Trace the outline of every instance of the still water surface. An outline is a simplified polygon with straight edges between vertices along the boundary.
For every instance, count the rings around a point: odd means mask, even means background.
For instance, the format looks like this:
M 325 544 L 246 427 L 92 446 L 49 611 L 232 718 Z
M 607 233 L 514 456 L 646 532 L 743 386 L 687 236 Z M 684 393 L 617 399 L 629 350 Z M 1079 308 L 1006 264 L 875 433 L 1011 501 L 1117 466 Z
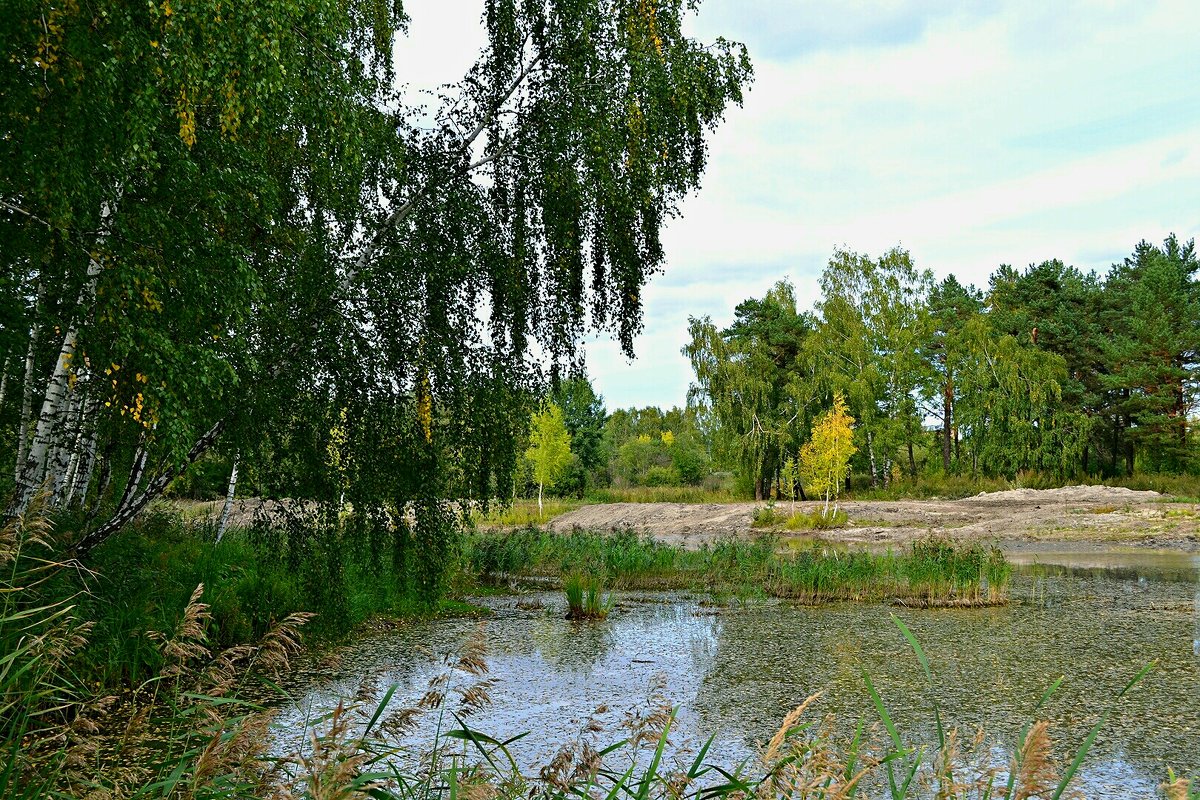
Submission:
M 947 718 L 969 739 L 981 725 L 998 759 L 1008 752 L 1043 691 L 1061 674 L 1066 679 L 1039 716 L 1049 720 L 1056 748 L 1065 761 L 1116 693 L 1149 661 L 1159 666 L 1127 696 L 1094 745 L 1076 783 L 1089 798 L 1151 797 L 1171 766 L 1178 773 L 1200 775 L 1200 557 L 1184 553 L 1079 549 L 1015 554 L 1019 566 L 1011 591 L 1018 601 L 1005 608 L 928 610 L 849 604 L 813 608 L 768 601 L 713 607 L 707 598 L 676 594 L 622 594 L 607 621 L 582 624 L 566 622 L 560 594 L 494 598 L 480 600 L 496 613 L 482 624 L 493 687 L 491 704 L 471 718 L 471 726 L 499 739 L 530 731 L 513 749 L 518 762 L 536 772 L 594 716 L 606 729 L 590 738 L 603 745 L 623 739 L 625 714 L 646 708 L 653 686 L 680 708 L 671 743 L 683 761 L 713 732 L 718 735 L 708 760 L 730 766 L 755 753 L 787 712 L 817 690 L 824 692 L 817 709 L 851 727 L 858 719 L 876 720 L 861 674 L 867 670 L 902 732 L 913 742 L 933 741 L 931 694 L 911 650 L 889 617 L 896 612 L 923 643 L 936 675 L 936 696 Z M 282 709 L 280 749 L 295 746 L 304 722 L 359 691 L 364 681 L 376 685 L 375 698 L 395 683 L 394 707 L 411 705 L 425 692 L 430 678 L 442 671 L 440 655 L 456 650 L 482 623 L 460 619 L 414 623 L 355 643 L 336 667 L 311 668 L 302 679 L 296 702 Z M 415 734 L 414 746 L 432 737 L 432 717 Z

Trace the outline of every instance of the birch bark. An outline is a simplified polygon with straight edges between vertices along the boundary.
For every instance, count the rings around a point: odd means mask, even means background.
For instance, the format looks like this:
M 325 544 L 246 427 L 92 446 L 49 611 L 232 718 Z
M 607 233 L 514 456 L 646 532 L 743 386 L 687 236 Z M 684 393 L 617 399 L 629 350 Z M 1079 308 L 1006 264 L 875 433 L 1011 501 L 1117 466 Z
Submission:
M 103 266 L 94 251 L 89 257 L 85 282 L 78 299 L 76 318 L 69 323 L 52 372 L 47 384 L 42 406 L 28 451 L 17 476 L 17 495 L 11 515 L 16 516 L 25 512 L 48 473 L 50 449 L 53 443 L 55 431 L 62 421 L 64 403 L 67 399 L 79 328 L 79 319 L 94 303 L 98 279 Z M 116 200 L 102 203 L 97 246 L 109 236 L 116 207 Z
M 222 512 L 216 537 L 216 544 L 220 543 L 226 530 L 235 494 L 237 482 L 240 453 L 235 453 L 229 479 L 227 492 Z

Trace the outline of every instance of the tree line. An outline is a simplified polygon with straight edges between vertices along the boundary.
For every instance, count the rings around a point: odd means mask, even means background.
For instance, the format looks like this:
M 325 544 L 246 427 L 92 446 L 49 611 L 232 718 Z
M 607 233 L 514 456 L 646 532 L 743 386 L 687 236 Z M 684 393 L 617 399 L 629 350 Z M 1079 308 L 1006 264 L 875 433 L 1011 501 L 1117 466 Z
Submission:
M 819 280 L 820 296 L 809 311 L 799 308 L 793 285 L 781 280 L 762 298 L 749 298 L 735 307 L 733 324 L 719 329 L 709 317 L 690 319 L 690 343 L 683 349 L 696 374 L 690 400 L 719 423 L 715 436 L 763 498 L 779 483 L 782 468 L 810 438 L 813 422 L 841 394 L 856 420 L 854 470 L 875 486 L 924 470 L 952 474 L 1011 478 L 1024 471 L 1044 472 L 1063 479 L 1084 475 L 1110 477 L 1145 472 L 1192 472 L 1199 464 L 1191 420 L 1200 362 L 1200 288 L 1194 243 L 1171 235 L 1160 245 L 1138 242 L 1131 255 L 1101 275 L 1051 260 L 1020 270 L 1003 264 L 990 277 L 986 290 L 962 284 L 952 275 L 936 282 L 930 271 L 918 269 L 907 251 L 896 247 L 877 258 L 843 249 L 835 251 Z M 933 435 L 935 458 L 917 462 Z

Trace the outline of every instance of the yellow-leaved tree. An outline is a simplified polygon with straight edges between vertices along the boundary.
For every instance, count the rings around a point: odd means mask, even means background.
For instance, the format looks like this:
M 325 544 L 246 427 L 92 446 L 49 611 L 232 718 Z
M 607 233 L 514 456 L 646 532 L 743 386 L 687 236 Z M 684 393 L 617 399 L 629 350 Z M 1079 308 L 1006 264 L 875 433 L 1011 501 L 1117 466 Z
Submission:
M 855 420 L 848 412 L 848 408 L 842 395 L 838 392 L 835 396 L 832 408 L 819 417 L 813 427 L 811 438 L 803 447 L 800 454 L 800 472 L 805 485 L 826 500 L 822 515 L 827 517 L 831 498 L 834 503 L 834 512 L 837 513 L 837 499 L 844 479 L 848 472 L 850 459 L 857 449 L 853 444 L 853 427 Z
M 530 434 L 530 444 L 525 456 L 532 462 L 534 477 L 538 484 L 538 505 L 540 518 L 543 508 L 543 486 L 547 485 L 553 486 L 563 475 L 572 458 L 570 447 L 570 436 L 565 424 L 564 411 L 553 402 L 547 402 L 532 416 Z

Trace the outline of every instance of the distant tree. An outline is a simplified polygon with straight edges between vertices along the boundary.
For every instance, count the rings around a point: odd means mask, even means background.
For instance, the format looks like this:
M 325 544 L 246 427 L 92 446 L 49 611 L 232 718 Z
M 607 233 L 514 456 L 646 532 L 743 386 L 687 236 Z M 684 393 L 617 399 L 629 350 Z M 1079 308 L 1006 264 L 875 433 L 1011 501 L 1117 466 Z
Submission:
M 604 448 L 604 433 L 607 416 L 601 396 L 597 395 L 586 375 L 581 373 L 560 382 L 558 386 L 552 393 L 552 399 L 563 411 L 564 421 L 571 438 L 571 450 L 575 457 L 559 488 L 581 495 L 605 467 Z
M 1060 381 L 1062 408 L 1081 412 L 1095 423 L 1102 418 L 1112 418 L 1111 405 L 1115 393 L 1105 385 L 1109 359 L 1104 355 L 1106 335 L 1103 329 L 1109 322 L 1104 303 L 1102 284 L 1094 273 L 1085 273 L 1054 258 L 1028 267 L 1023 273 L 1003 264 L 991 277 L 987 300 L 989 322 L 997 334 L 1011 336 L 1020 344 L 1060 356 L 1066 370 Z M 1071 471 L 1090 471 L 1091 445 L 1098 449 L 1110 447 L 1113 437 L 1104 434 L 1101 424 L 1089 424 L 1096 437 L 1084 443 L 1079 462 Z
M 570 436 L 566 427 L 562 409 L 552 402 L 546 402 L 540 410 L 533 415 L 531 422 L 530 444 L 525 456 L 532 462 L 534 479 L 538 484 L 538 499 L 539 517 L 543 510 L 543 488 L 548 485 L 553 488 L 568 467 L 572 459 Z
M 1125 460 L 1127 473 L 1134 472 L 1136 447 L 1140 447 L 1148 466 L 1154 470 L 1183 470 L 1192 463 L 1188 435 L 1188 417 L 1200 372 L 1200 290 L 1195 277 L 1200 266 L 1192 240 L 1182 244 L 1173 234 L 1159 248 L 1143 241 L 1123 264 L 1115 266 L 1104 286 L 1108 302 L 1108 335 L 1102 340 L 1110 371 L 1103 377 L 1106 386 L 1115 392 L 1111 409 L 1126 434 Z
M 927 363 L 920 355 L 920 344 L 925 341 L 929 322 L 927 300 L 933 281 L 931 272 L 917 270 L 908 251 L 896 247 L 876 259 L 848 250 L 836 249 L 820 279 L 823 297 L 817 306 L 819 322 L 809 343 L 818 378 L 831 392 L 841 392 L 859 420 L 867 455 L 867 466 L 872 486 L 880 477 L 888 481 L 899 450 L 904 449 L 910 474 L 916 471 L 914 447 L 922 424 L 917 401 L 919 388 L 927 384 Z
M 787 457 L 780 471 L 780 483 L 786 497 L 790 499 L 792 512 L 794 513 L 797 490 L 802 488 L 802 481 L 800 465 L 795 457 Z
M 824 498 L 823 516 L 828 516 L 831 496 L 834 501 L 835 515 L 837 510 L 837 499 L 849 470 L 850 459 L 856 451 L 853 441 L 854 418 L 849 414 L 847 405 L 841 394 L 834 396 L 833 407 L 818 417 L 813 429 L 811 438 L 802 448 L 800 454 L 800 475 L 811 490 Z
M 953 445 L 956 441 L 954 407 L 958 389 L 956 378 L 966 354 L 965 330 L 969 320 L 983 312 L 983 303 L 979 291 L 972 286 L 964 287 L 951 274 L 931 290 L 929 300 L 930 323 L 923 346 L 924 355 L 930 367 L 928 375 L 932 382 L 927 386 L 926 396 L 937 401 L 930 413 L 941 418 L 941 453 L 943 474 L 950 474 Z
M 756 500 L 768 496 L 788 449 L 794 448 L 807 430 L 816 399 L 810 368 L 804 359 L 806 342 L 814 327 L 810 316 L 797 311 L 794 287 L 781 280 L 761 299 L 749 299 L 736 306 L 734 323 L 727 330 L 718 330 L 709 317 L 690 319 L 690 343 L 682 349 L 691 362 L 697 381 L 690 393 L 694 403 L 703 404 L 720 423 L 720 434 L 743 475 L 753 484 Z

